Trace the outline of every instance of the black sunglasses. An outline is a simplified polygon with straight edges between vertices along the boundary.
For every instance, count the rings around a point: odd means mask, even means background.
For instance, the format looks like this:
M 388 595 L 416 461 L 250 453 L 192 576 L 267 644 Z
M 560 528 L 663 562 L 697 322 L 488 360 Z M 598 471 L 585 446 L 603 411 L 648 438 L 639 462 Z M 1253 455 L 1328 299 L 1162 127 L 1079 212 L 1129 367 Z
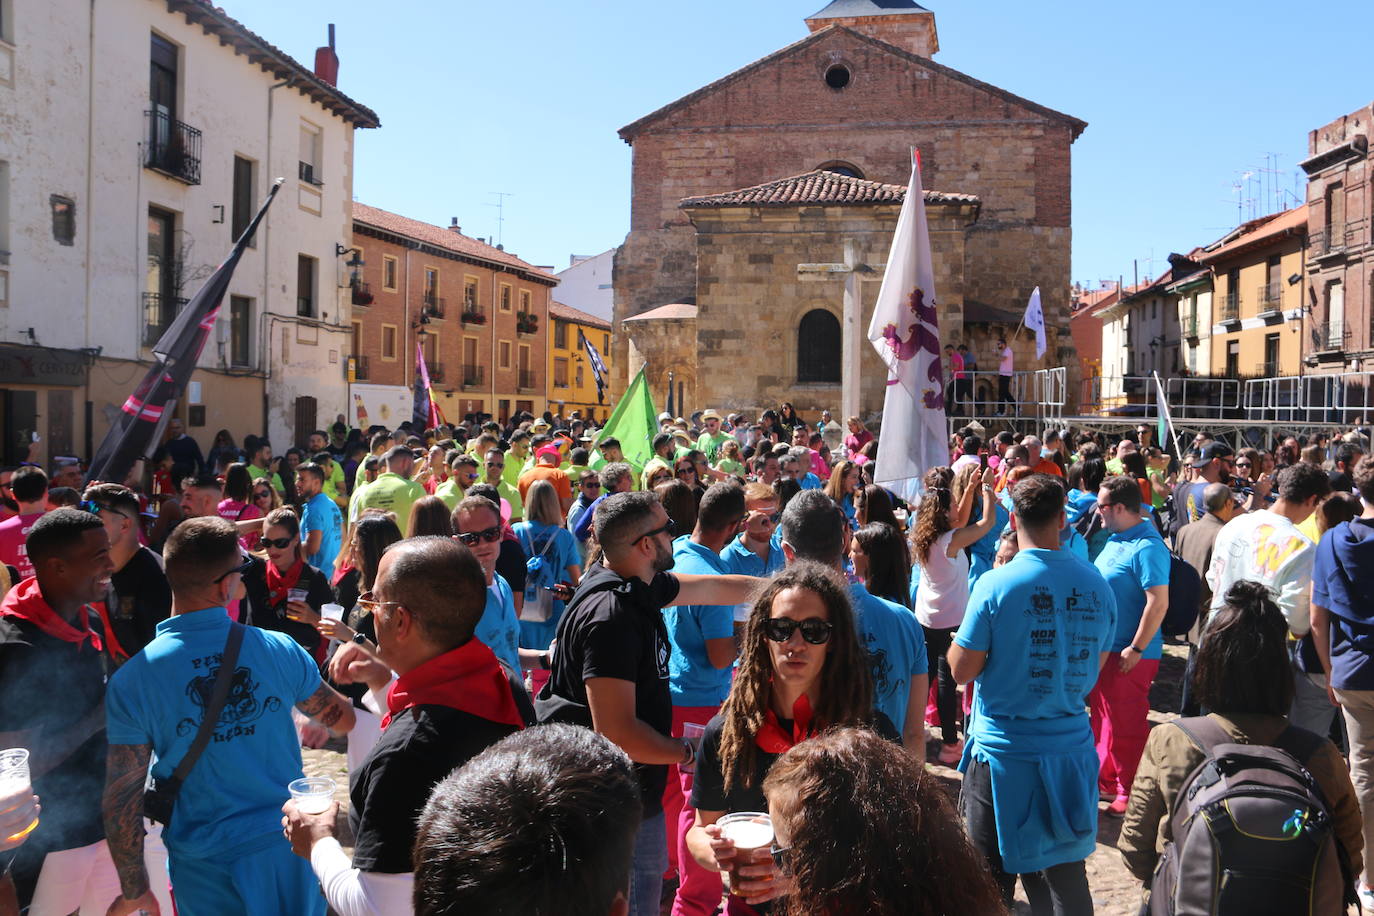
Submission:
M 86 500 L 79 503 L 79 509 L 98 516 L 100 511 L 108 511 L 125 518 L 131 518 L 127 514 L 113 507 L 90 500 Z
M 454 536 L 466 546 L 474 546 L 480 541 L 491 543 L 499 541 L 502 536 L 501 526 L 494 526 L 480 531 L 459 533 Z
M 218 584 L 231 575 L 237 573 L 241 574 L 247 571 L 253 564 L 252 558 L 245 560 L 238 565 L 227 571 L 213 580 L 213 584 Z
M 688 474 L 695 474 L 696 470 L 694 466 L 689 466 L 687 467 L 682 467 L 677 469 L 676 474 L 678 477 Z
M 589 480 L 582 483 L 582 488 L 593 489 L 600 489 L 601 485 L 600 480 Z
M 287 537 L 274 539 L 263 537 L 260 542 L 265 546 L 280 549 L 284 549 L 288 547 L 295 541 L 295 537 Z
M 671 538 L 676 535 L 676 526 L 674 521 L 670 518 L 663 526 L 651 530 L 637 537 L 633 543 L 636 543 L 641 540 L 665 533 Z
M 769 640 L 781 643 L 787 642 L 795 631 L 800 630 L 803 640 L 814 645 L 825 644 L 829 640 L 833 630 L 832 624 L 819 618 L 810 618 L 800 621 L 789 618 L 769 618 L 764 623 L 764 633 Z

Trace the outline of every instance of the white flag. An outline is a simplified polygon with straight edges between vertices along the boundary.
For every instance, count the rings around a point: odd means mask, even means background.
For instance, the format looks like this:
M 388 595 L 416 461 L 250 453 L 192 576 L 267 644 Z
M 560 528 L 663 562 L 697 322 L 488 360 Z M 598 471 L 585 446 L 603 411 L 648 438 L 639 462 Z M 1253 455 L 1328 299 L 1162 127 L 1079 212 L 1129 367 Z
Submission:
M 867 336 L 889 370 L 876 463 L 876 481 L 911 502 L 920 494 L 920 478 L 929 468 L 949 463 L 940 340 L 929 235 L 920 171 L 919 154 L 913 149 L 912 174 Z
M 1025 326 L 1035 332 L 1036 338 L 1036 351 L 1037 359 L 1042 358 L 1047 348 L 1045 325 L 1040 290 L 1038 285 L 1032 293 L 1029 300 L 1024 319 Z

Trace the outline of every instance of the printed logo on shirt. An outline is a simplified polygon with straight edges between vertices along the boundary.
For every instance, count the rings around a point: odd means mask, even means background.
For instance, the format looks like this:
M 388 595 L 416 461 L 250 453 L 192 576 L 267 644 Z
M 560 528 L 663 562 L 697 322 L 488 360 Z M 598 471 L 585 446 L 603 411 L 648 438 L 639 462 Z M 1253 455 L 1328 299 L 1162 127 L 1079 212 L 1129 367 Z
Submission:
M 656 659 L 658 670 L 658 675 L 661 680 L 667 680 L 669 677 L 669 668 L 670 646 L 661 636 L 656 635 Z
M 256 727 L 254 723 L 266 713 L 275 711 L 283 706 L 281 699 L 270 695 L 260 703 L 255 694 L 260 683 L 253 680 L 251 669 L 240 666 L 234 670 L 227 699 L 221 712 L 213 738 L 215 742 L 226 742 L 238 737 L 254 734 Z M 193 660 L 193 667 L 205 669 L 206 674 L 191 678 L 185 692 L 200 709 L 202 718 L 210 700 L 219 671 L 222 655 L 218 653 Z M 186 736 L 199 728 L 199 720 L 188 717 L 178 722 L 176 728 L 179 736 Z
M 1276 530 L 1274 525 L 1263 524 L 1256 527 L 1256 539 L 1254 561 L 1254 569 L 1268 577 L 1276 577 L 1280 567 L 1306 544 L 1303 539 L 1291 536 L 1275 538 Z

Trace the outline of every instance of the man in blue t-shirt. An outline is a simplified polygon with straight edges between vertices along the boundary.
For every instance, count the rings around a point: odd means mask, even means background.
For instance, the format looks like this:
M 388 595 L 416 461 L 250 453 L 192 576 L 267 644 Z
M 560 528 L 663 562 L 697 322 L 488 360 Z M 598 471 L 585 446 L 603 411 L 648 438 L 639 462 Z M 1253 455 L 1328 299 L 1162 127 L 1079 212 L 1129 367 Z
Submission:
M 323 572 L 328 580 L 332 581 L 336 560 L 342 546 L 342 515 L 337 505 L 323 491 L 326 478 L 323 467 L 313 463 L 299 465 L 297 482 L 298 490 L 304 501 L 300 529 L 307 563 Z
M 289 796 L 287 785 L 302 774 L 300 742 L 290 711 L 294 707 L 339 735 L 351 730 L 355 718 L 351 703 L 322 681 L 314 661 L 286 634 L 249 627 L 245 629 L 228 696 L 212 736 L 177 795 L 171 824 L 163 832 L 179 912 L 191 916 L 229 912 L 323 914 L 326 907 L 309 864 L 295 857 L 281 830 L 281 808 Z M 173 616 L 157 626 L 155 639 L 111 676 L 106 698 L 109 762 L 103 802 L 110 851 L 121 879 L 122 894 L 108 912 L 122 915 L 156 907 L 143 863 L 143 792 L 150 759 L 154 778 L 167 781 L 192 744 L 212 695 L 231 626 L 225 605 L 242 594 L 243 563 L 234 526 L 224 519 L 211 517 L 186 520 L 173 531 L 164 549 L 166 572 L 173 595 Z
M 522 669 L 547 669 L 545 653 L 531 649 L 520 650 L 519 643 L 521 631 L 512 590 L 506 579 L 495 572 L 501 548 L 502 528 L 499 506 L 483 496 L 468 496 L 459 502 L 452 513 L 455 537 L 468 547 L 480 564 L 486 577 L 487 590 L 485 607 L 474 633 L 477 639 L 489 647 L 497 657 L 518 678 L 522 678 Z
M 925 760 L 924 711 L 928 695 L 928 661 L 924 635 L 914 614 L 907 608 L 868 593 L 860 583 L 851 585 L 858 634 L 869 656 L 873 678 L 875 709 L 885 715 L 902 736 L 904 747 L 919 761 Z M 841 571 L 846 547 L 843 511 L 821 491 L 808 490 L 793 496 L 782 516 L 782 545 L 788 561 L 811 560 Z
M 785 565 L 778 525 L 781 515 L 778 509 L 778 496 L 771 486 L 758 482 L 749 482 L 744 488 L 746 516 L 743 531 L 719 552 L 730 573 L 768 578 Z
M 670 690 L 673 709 L 672 737 L 683 737 L 688 723 L 704 727 L 717 714 L 730 689 L 732 667 L 737 655 L 733 605 L 681 605 L 664 607 L 662 612 L 672 650 L 668 660 Z M 720 575 L 730 572 L 719 552 L 738 530 L 746 512 L 744 490 L 737 482 L 715 482 L 702 497 L 695 529 L 690 536 L 682 536 L 673 541 L 674 569 L 681 574 Z M 695 811 L 687 802 L 692 792 L 693 774 L 671 765 L 663 798 L 670 845 L 670 864 L 676 863 L 679 879 L 674 911 L 710 913 L 719 904 L 722 889 L 719 874 L 699 867 L 686 844 L 687 832 L 694 823 Z
M 973 588 L 967 610 L 948 655 L 952 671 L 959 684 L 978 683 L 963 762 L 964 777 L 961 804 L 972 843 L 988 860 L 1009 909 L 1019 874 L 1035 912 L 1092 912 L 1084 861 L 1095 847 L 1097 818 L 1095 779 L 1098 763 L 1084 702 L 1109 656 L 1116 622 L 1116 601 L 1109 586 L 1095 567 L 1061 547 L 1060 532 L 1065 520 L 1065 488 L 1060 478 L 1037 473 L 1014 485 L 1012 493 L 1019 553 L 1008 564 L 985 573 Z
M 1113 533 L 1093 563 L 1112 589 L 1117 605 L 1116 626 L 1111 648 L 1119 657 L 1105 665 L 1089 698 L 1092 725 L 1101 764 L 1098 789 L 1112 799 L 1107 810 L 1112 816 L 1123 816 L 1136 770 L 1148 736 L 1149 689 L 1160 666 L 1163 642 L 1160 626 L 1168 607 L 1170 554 L 1153 522 L 1142 517 L 1144 510 L 1139 483 L 1128 476 L 1108 477 L 1099 488 L 1097 508 L 1105 528 Z

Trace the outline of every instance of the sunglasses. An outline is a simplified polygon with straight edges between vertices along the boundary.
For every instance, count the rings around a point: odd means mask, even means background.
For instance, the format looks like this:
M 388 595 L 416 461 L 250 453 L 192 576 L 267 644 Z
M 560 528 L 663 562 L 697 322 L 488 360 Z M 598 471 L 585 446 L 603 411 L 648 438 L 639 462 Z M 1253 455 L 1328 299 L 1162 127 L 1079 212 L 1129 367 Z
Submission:
M 1236 467 L 1241 468 L 1248 468 L 1252 466 L 1250 462 L 1245 461 L 1243 462 L 1236 462 Z
M 482 541 L 489 543 L 494 543 L 500 540 L 502 536 L 501 526 L 494 526 L 480 531 L 459 533 L 454 536 L 466 546 L 473 546 Z
M 582 487 L 585 489 L 599 489 L 602 487 L 598 479 L 593 481 L 587 481 L 582 483 Z
M 127 514 L 113 507 L 89 500 L 79 503 L 79 509 L 98 516 L 100 511 L 108 511 L 125 518 L 131 518 Z
M 760 521 L 768 523 L 770 525 L 777 525 L 781 517 L 781 512 L 775 512 L 770 514 L 756 513 L 750 513 L 746 518 L 752 517 Z
M 374 593 L 370 590 L 360 594 L 357 600 L 357 605 L 360 611 L 364 615 L 370 615 L 376 613 L 381 607 L 390 606 L 399 606 L 401 602 L 391 601 L 378 601 L 373 597 Z
M 244 561 L 219 576 L 213 580 L 213 584 L 218 584 L 231 575 L 236 573 L 241 574 L 247 571 L 253 564 L 253 559 L 245 559 Z
M 787 863 L 791 851 L 791 847 L 780 847 L 775 844 L 770 846 L 770 853 L 775 866 L 781 874 L 790 874 Z
M 686 467 L 677 468 L 676 475 L 680 477 L 689 474 L 696 474 L 696 467 L 688 466 Z
M 781 643 L 789 641 L 794 631 L 800 630 L 803 640 L 814 645 L 825 644 L 829 640 L 833 630 L 832 624 L 819 618 L 810 618 L 800 621 L 789 618 L 770 618 L 764 622 L 764 634 L 771 641 Z
M 675 535 L 677 530 L 675 522 L 670 518 L 664 525 L 646 532 L 635 539 L 633 543 L 665 533 L 671 538 Z
M 295 537 L 287 537 L 274 539 L 263 537 L 260 542 L 265 546 L 278 549 L 284 549 L 290 546 L 296 539 Z
M 255 500 L 260 499 L 271 499 L 273 493 L 263 490 L 254 492 L 253 497 Z

